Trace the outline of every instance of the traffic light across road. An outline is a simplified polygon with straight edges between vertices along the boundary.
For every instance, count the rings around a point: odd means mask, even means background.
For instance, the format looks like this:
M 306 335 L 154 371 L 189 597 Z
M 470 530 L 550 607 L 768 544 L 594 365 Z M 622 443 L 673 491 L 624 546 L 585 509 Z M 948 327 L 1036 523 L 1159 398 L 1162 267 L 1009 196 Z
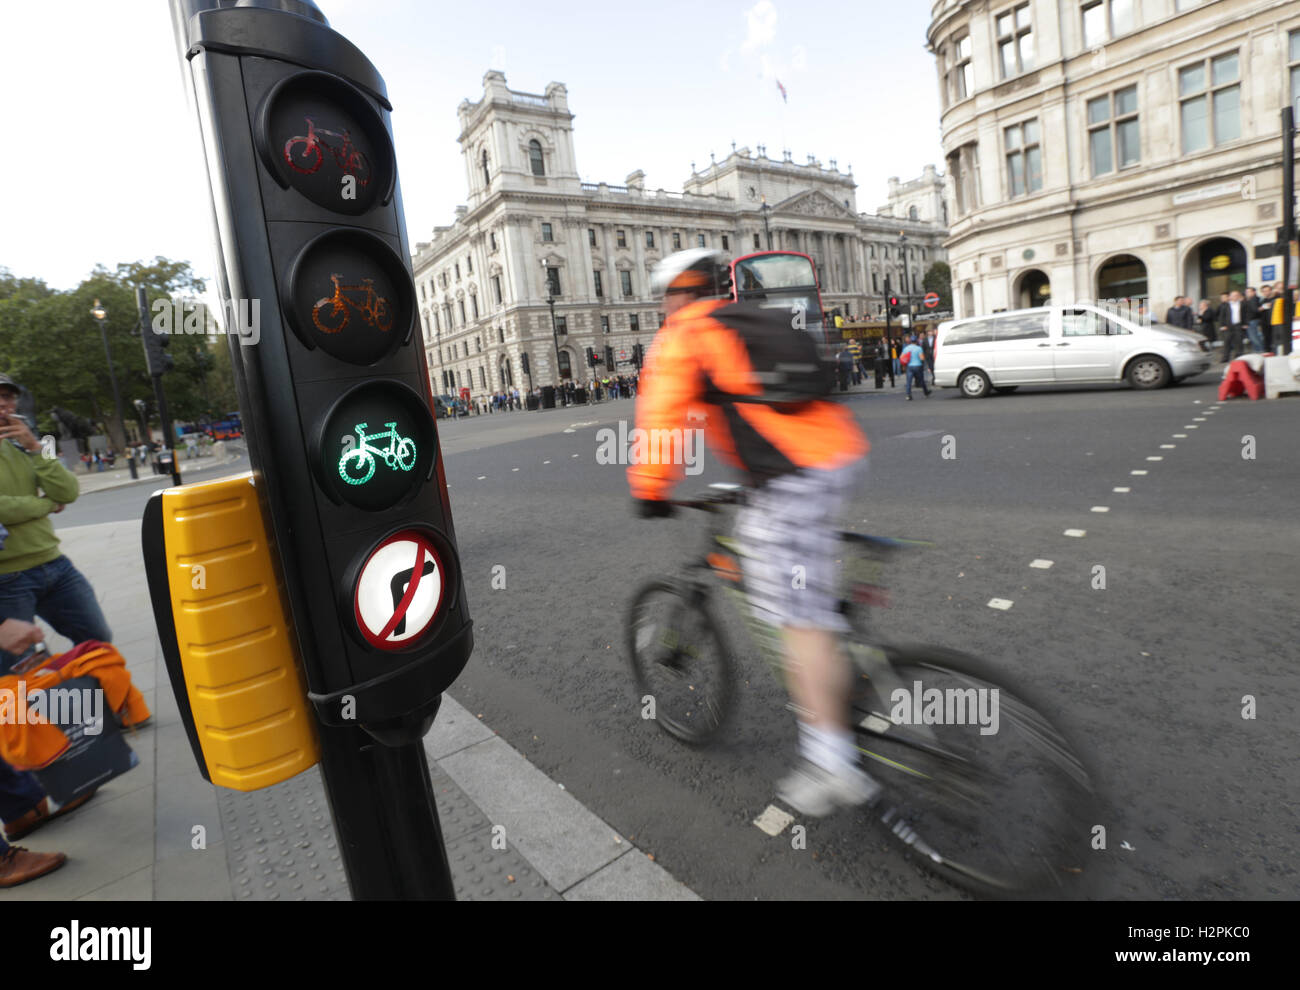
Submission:
M 372 64 L 306 0 L 221 7 L 192 0 L 172 0 L 203 135 L 227 306 L 260 300 L 261 328 L 255 343 L 230 340 L 257 497 L 273 546 L 312 709 L 321 726 L 322 764 L 343 846 L 396 842 L 390 829 L 412 827 L 411 797 L 389 793 L 412 786 L 424 761 L 421 743 L 445 691 L 469 659 L 472 635 L 442 466 L 425 355 L 420 342 L 385 84 Z M 371 885 L 349 865 L 354 896 L 438 896 L 422 885 L 419 863 L 389 864 L 391 884 Z M 386 821 L 360 817 L 345 828 L 337 819 L 341 795 L 395 808 Z

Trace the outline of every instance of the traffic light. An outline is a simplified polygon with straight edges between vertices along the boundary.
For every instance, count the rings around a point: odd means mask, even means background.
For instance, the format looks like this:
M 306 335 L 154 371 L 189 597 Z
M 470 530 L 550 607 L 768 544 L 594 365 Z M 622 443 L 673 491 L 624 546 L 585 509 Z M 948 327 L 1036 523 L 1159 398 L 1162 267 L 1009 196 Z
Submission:
M 604 362 L 607 371 L 613 371 L 616 367 L 613 349 L 611 345 L 605 345 L 604 351 L 605 350 Z
M 900 310 L 900 301 L 899 297 L 891 295 L 888 298 L 889 313 L 891 317 L 898 317 Z
M 159 333 L 150 328 L 143 333 L 146 362 L 149 374 L 154 377 L 161 376 L 174 368 L 174 359 L 166 350 L 170 342 L 170 337 L 166 334 Z
M 639 370 L 642 366 L 642 346 L 638 343 L 633 345 L 632 360 L 635 367 Z
M 598 364 L 599 358 L 595 349 L 591 347 L 586 347 L 588 365 L 593 368 Z
M 217 7 L 217 0 L 172 0 L 202 131 L 219 245 L 221 301 L 229 308 L 261 302 L 257 340 L 229 337 L 257 497 L 273 543 L 312 708 L 321 730 L 322 767 L 339 834 L 354 897 L 451 896 L 444 849 L 432 849 L 421 827 L 438 828 L 421 740 L 431 725 L 442 696 L 469 660 L 473 642 L 435 422 L 430 379 L 420 337 L 385 82 L 363 53 L 332 29 L 311 0 Z

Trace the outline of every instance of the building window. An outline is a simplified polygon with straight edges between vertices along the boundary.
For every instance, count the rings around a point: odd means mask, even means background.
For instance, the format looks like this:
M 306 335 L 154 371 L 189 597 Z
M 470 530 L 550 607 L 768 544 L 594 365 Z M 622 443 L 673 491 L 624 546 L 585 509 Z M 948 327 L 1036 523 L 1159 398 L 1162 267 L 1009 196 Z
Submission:
M 489 239 L 490 237 L 490 249 L 493 253 L 498 250 L 498 245 L 496 236 L 495 232 L 490 232 Z
M 761 249 L 761 245 L 760 236 L 757 232 L 753 236 L 753 249 L 757 251 Z
M 706 247 L 706 236 L 703 234 L 697 234 L 697 245 L 700 249 Z
M 472 255 L 467 255 L 467 274 L 473 274 L 472 259 Z
M 721 235 L 721 246 L 723 251 L 729 251 L 729 240 L 728 235 L 723 234 L 725 235 Z
M 593 247 L 597 246 L 596 231 L 590 227 L 588 231 L 589 239 L 589 245 Z
M 1034 64 L 1034 42 L 1030 19 L 1030 4 L 1026 2 L 996 16 L 996 27 L 999 62 L 1002 78 L 1007 79 L 1032 69 Z
M 539 141 L 534 139 L 529 142 L 529 155 L 531 171 L 534 176 L 545 176 L 544 163 L 542 149 Z
M 465 300 L 461 299 L 458 302 L 461 326 L 464 326 L 466 322 L 466 313 L 464 301 Z
M 1137 111 L 1137 87 L 1134 85 L 1087 102 L 1090 155 L 1094 177 L 1136 164 L 1140 161 L 1139 130 Z
M 480 365 L 479 371 L 480 389 L 487 390 L 485 369 Z
M 948 156 L 947 162 L 956 195 L 956 208 L 959 216 L 970 212 L 979 207 L 978 186 L 978 173 L 979 169 L 978 146 L 975 142 L 961 147 Z
M 645 246 L 648 248 L 655 248 L 655 243 L 653 231 L 647 230 L 645 233 Z
M 546 222 L 541 223 L 542 237 L 542 242 L 553 242 L 553 229 L 551 224 Z
M 628 270 L 623 270 L 619 272 L 622 292 L 623 296 L 629 298 L 633 296 L 632 279 L 632 273 Z
M 603 298 L 603 290 L 602 273 L 598 270 L 593 270 L 593 278 L 596 298 Z
M 476 295 L 471 295 L 471 307 L 473 317 L 476 321 L 479 317 L 479 309 Z
M 488 152 L 484 149 L 481 156 L 481 164 L 482 166 L 485 185 L 490 185 L 489 159 Z
M 675 231 L 672 236 L 674 250 L 681 250 L 681 234 Z
M 877 273 L 873 271 L 871 274 L 872 286 L 872 294 L 879 294 L 878 277 Z
M 952 92 L 954 101 L 964 100 L 973 94 L 974 90 L 973 64 L 971 59 L 972 47 L 970 36 L 966 35 L 953 42 L 953 54 L 954 64 L 950 74 L 949 86 Z
M 504 328 L 498 328 L 499 342 L 503 344 L 505 340 Z
M 609 317 L 603 314 L 600 318 L 600 324 L 602 333 L 606 334 L 610 333 L 610 326 Z
M 1180 116 L 1182 135 L 1182 152 L 1187 155 L 1241 137 L 1240 112 L 1239 61 L 1237 51 L 1184 67 L 1179 70 Z
M 1084 47 L 1089 49 L 1096 48 L 1108 40 L 1130 32 L 1134 29 L 1134 0 L 1085 0 L 1081 7 Z
M 503 303 L 503 299 L 501 289 L 500 276 L 492 276 L 491 281 L 493 289 L 494 301 L 497 305 L 501 305 Z
M 557 297 L 561 295 L 561 289 L 559 275 L 559 268 L 548 267 L 545 269 L 548 294 Z
M 439 317 L 437 309 L 433 309 L 432 313 L 434 324 L 435 336 L 440 336 L 441 330 Z
M 911 220 L 917 220 L 919 216 L 917 207 L 913 205 L 909 207 L 908 214 L 908 218 Z
M 563 316 L 557 316 L 555 319 L 555 327 L 558 335 L 567 335 L 567 318 Z
M 1009 196 L 1014 197 L 1041 190 L 1043 182 L 1039 126 L 1037 119 L 1033 119 L 1005 129 L 1004 133 L 1007 165 L 1007 183 Z
M 1294 109 L 1300 101 L 1300 30 L 1294 30 L 1289 33 L 1289 51 L 1288 56 L 1290 85 L 1289 89 L 1291 105 Z
M 561 378 L 572 378 L 571 364 L 571 360 L 567 351 L 561 351 L 558 358 L 559 370 Z
M 454 263 L 455 278 L 458 282 L 461 277 L 459 263 Z
M 627 244 L 625 232 L 624 230 L 616 230 L 616 244 L 618 248 L 626 248 Z
M 629 317 L 629 331 L 633 333 L 639 332 L 639 314 L 631 314 Z

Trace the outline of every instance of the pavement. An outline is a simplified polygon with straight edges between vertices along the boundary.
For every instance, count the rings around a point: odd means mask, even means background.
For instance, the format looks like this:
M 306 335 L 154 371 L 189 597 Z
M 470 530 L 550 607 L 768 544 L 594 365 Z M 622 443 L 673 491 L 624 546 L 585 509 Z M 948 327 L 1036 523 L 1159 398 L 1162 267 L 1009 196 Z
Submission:
M 78 479 L 81 495 L 111 489 L 147 483 L 164 484 L 170 476 L 155 474 L 151 464 L 137 465 L 137 478 L 131 477 L 129 468 L 124 466 L 106 470 L 86 472 L 79 461 L 65 458 L 65 464 Z M 217 467 L 237 461 L 244 451 L 242 442 L 218 442 L 201 456 L 191 458 L 182 456 L 180 465 L 183 482 L 187 472 Z
M 140 765 L 101 787 L 91 803 L 21 840 L 24 846 L 40 851 L 62 850 L 69 858 L 63 869 L 22 886 L 0 891 L 0 900 L 348 900 L 349 896 L 319 769 L 314 767 L 285 782 L 256 792 L 240 793 L 208 784 L 199 773 L 181 723 L 156 634 L 140 548 L 140 523 L 132 520 L 59 529 L 63 549 L 93 585 L 133 679 L 155 714 L 152 724 L 126 734 Z M 444 695 L 441 710 L 424 742 L 458 900 L 699 900 L 693 893 L 499 737 L 475 714 Z M 72 645 L 47 629 L 47 643 L 55 653 Z

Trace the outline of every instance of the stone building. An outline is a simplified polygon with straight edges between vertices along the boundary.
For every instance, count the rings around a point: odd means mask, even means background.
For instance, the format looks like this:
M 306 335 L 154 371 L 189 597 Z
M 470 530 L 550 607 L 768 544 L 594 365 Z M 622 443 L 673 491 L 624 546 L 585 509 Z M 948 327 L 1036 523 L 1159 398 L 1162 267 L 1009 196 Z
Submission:
M 733 257 L 765 248 L 799 250 L 812 256 L 818 268 L 824 307 L 852 315 L 880 311 L 887 277 L 896 292 L 906 272 L 918 297 L 925 270 L 943 254 L 944 227 L 932 221 L 878 217 L 857 212 L 854 177 L 835 163 L 768 158 L 765 148 L 734 148 L 724 159 L 693 170 L 681 192 L 646 188 L 642 171 L 633 171 L 621 185 L 582 182 L 574 155 L 572 121 L 565 85 L 552 82 L 541 96 L 511 91 L 502 72 L 488 71 L 481 100 L 457 108 L 469 196 L 450 226 L 434 228 L 432 239 L 416 245 L 413 263 L 422 328 L 435 392 L 450 394 L 468 386 L 475 397 L 513 386 L 523 389 L 591 377 L 588 349 L 614 360 L 596 367 L 597 375 L 631 372 L 634 345 L 649 345 L 661 319 L 649 290 L 649 272 L 656 261 L 678 249 L 706 246 Z
M 1212 299 L 1231 288 L 1281 279 L 1280 257 L 1262 245 L 1275 243 L 1281 219 L 1281 108 L 1300 98 L 1300 3 L 1276 0 L 933 0 L 928 43 L 937 60 L 942 109 L 941 123 L 952 209 L 947 242 L 957 312 L 970 315 L 1055 301 L 1102 299 L 1149 300 L 1152 313 L 1162 314 L 1176 294 Z

